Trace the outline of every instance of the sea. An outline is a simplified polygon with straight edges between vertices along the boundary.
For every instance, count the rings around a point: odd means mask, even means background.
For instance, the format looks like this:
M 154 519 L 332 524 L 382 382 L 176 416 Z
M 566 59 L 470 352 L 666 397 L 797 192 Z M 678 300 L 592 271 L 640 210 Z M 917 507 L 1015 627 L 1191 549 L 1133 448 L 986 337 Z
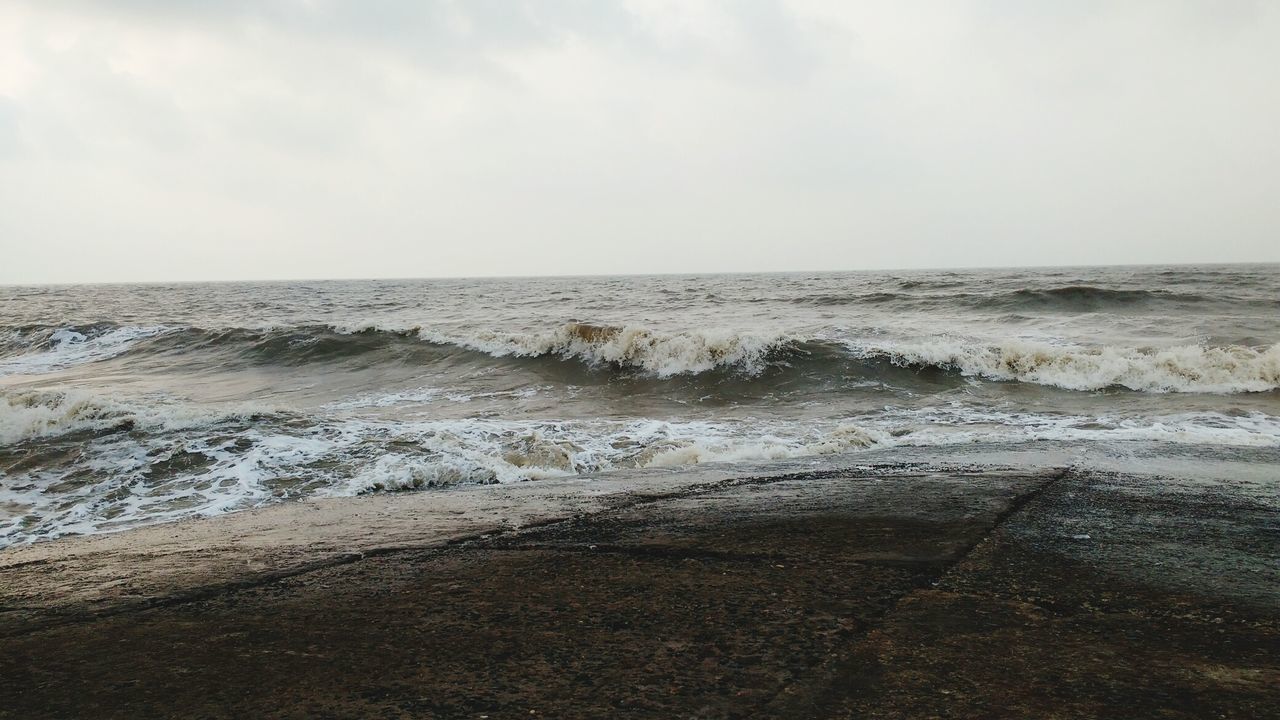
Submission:
M 399 492 L 445 492 L 457 486 L 534 481 L 720 463 L 739 468 L 796 466 L 943 446 L 1135 443 L 1192 456 L 1205 449 L 1242 448 L 1256 464 L 1280 460 L 1280 264 L 751 274 L 36 286 L 0 286 L 0 547 L 308 498 Z

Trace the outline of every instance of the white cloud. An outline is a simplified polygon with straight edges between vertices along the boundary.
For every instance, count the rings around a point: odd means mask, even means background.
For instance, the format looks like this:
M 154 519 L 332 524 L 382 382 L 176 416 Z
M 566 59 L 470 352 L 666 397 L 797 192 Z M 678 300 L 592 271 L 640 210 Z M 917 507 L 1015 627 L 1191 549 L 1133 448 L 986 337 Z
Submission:
M 1280 207 L 1273 201 L 1280 184 L 1280 17 L 1269 5 L 1243 2 L 1074 3 L 1053 8 L 1010 2 L 845 3 L 816 0 L 728 2 L 448 2 L 285 0 L 262 2 L 10 2 L 0 12 L 0 282 L 745 270 L 1019 264 L 1280 260 Z

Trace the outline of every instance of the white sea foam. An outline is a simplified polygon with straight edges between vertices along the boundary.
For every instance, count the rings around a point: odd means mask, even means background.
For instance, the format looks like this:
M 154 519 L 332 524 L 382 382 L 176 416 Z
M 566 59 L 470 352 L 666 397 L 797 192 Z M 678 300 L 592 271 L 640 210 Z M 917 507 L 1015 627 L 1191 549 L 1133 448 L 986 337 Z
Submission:
M 164 326 L 126 326 L 112 329 L 99 335 L 88 336 L 77 330 L 70 328 L 56 330 L 48 337 L 52 345 L 46 349 L 0 358 L 0 376 L 43 373 L 107 359 L 122 354 L 138 341 L 161 334 L 172 329 Z
M 129 402 L 63 393 L 11 393 L 0 402 L 0 446 L 40 439 L 22 451 L 24 457 L 44 458 L 5 475 L 0 485 L 0 545 L 77 532 L 97 532 L 139 523 L 221 513 L 297 495 L 319 494 L 341 496 L 465 483 L 504 483 L 632 468 L 670 467 L 713 462 L 758 462 L 829 455 L 875 448 L 988 442 L 1145 440 L 1184 444 L 1280 448 L 1280 417 L 1265 414 L 1197 412 L 1144 417 L 999 411 L 958 404 L 919 408 L 894 408 L 836 420 L 623 420 L 387 419 L 358 415 L 310 415 L 264 412 L 262 408 L 215 408 L 167 400 Z M 96 431 L 90 437 L 62 435 L 83 430 Z
M 75 390 L 57 391 L 11 391 L 0 393 L 0 446 L 28 440 L 84 431 L 98 432 L 119 428 L 127 428 L 152 433 L 182 430 L 212 425 L 229 419 L 240 419 L 271 411 L 263 406 L 242 403 L 228 406 L 208 406 L 164 400 L 148 402 L 129 402 Z
M 1025 382 L 1088 391 L 1118 386 L 1148 392 L 1242 393 L 1271 391 L 1280 388 L 1280 343 L 1261 350 L 1241 346 L 1209 347 L 1192 345 L 1155 349 L 1123 347 L 1089 347 L 1028 341 L 1007 341 L 994 346 L 965 341 L 942 339 L 926 341 L 869 345 L 850 341 L 850 350 L 865 357 L 883 356 L 900 365 L 924 365 L 956 369 L 965 374 L 996 380 Z
M 329 410 L 350 410 L 366 408 L 384 408 L 408 405 L 429 404 L 439 399 L 446 392 L 440 387 L 423 386 L 394 392 L 380 392 L 366 393 L 353 397 L 328 403 L 324 407 Z
M 850 426 L 813 427 L 741 423 L 622 421 L 387 420 L 365 417 L 319 417 L 306 424 L 301 417 L 192 407 L 173 402 L 139 404 L 54 393 L 8 396 L 0 406 L 1 445 L 38 439 L 47 460 L 0 482 L 0 544 L 236 510 L 291 495 L 318 493 L 337 496 L 465 483 L 514 482 L 627 468 L 662 467 L 709 462 L 769 460 L 858 449 L 888 439 L 883 434 Z M 96 433 L 59 443 L 58 437 L 83 429 Z
M 417 424 L 399 429 L 414 437 L 414 453 L 397 452 L 382 456 L 325 493 L 336 495 L 359 494 L 372 491 L 412 489 L 458 483 L 514 482 L 627 468 L 670 467 L 711 462 L 739 462 L 773 460 L 836 453 L 889 442 L 888 434 L 847 424 L 827 428 L 750 426 L 739 423 L 681 422 L 642 420 L 623 423 L 515 423 L 487 420 L 464 420 Z
M 323 438 L 249 430 L 231 436 L 214 433 L 185 433 L 178 435 L 140 437 L 132 433 L 111 434 L 82 443 L 77 453 L 67 453 L 47 465 L 6 477 L 0 488 L 0 544 L 102 531 L 193 516 L 218 515 L 294 494 L 305 494 L 305 483 L 280 489 L 265 481 L 328 457 L 333 447 Z
M 475 392 L 448 391 L 442 388 L 425 386 L 401 391 L 367 393 L 350 398 L 330 402 L 324 405 L 325 410 L 356 410 L 368 408 L 402 408 L 415 405 L 428 405 L 442 400 L 451 403 L 468 403 L 478 400 L 511 399 L 526 399 L 534 397 L 542 391 L 552 389 L 547 386 L 531 386 L 512 390 Z
M 847 340 L 843 343 L 853 357 L 870 358 L 885 357 L 898 365 L 938 367 L 989 380 L 1016 381 L 1083 391 L 1119 387 L 1146 392 L 1236 393 L 1280 390 L 1280 344 L 1264 347 L 1184 345 L 1159 348 L 1058 344 L 1044 340 L 1010 339 L 993 343 L 941 336 L 915 341 L 877 341 Z M 765 370 L 771 352 L 797 342 L 829 342 L 830 336 L 809 337 L 724 329 L 681 332 L 662 332 L 630 326 L 616 327 L 572 323 L 547 331 L 522 333 L 481 331 L 459 336 L 421 328 L 418 336 L 430 342 L 455 345 L 497 356 L 555 356 L 580 359 L 590 364 L 621 366 L 660 377 L 699 373 L 719 368 L 733 368 L 752 376 Z
M 1192 272 L 1180 267 L 1146 276 L 1131 269 L 929 274 L 910 278 L 861 274 L 730 277 L 400 282 L 0 290 L 0 376 L 0 504 L 0 544 L 231 510 L 299 495 L 345 495 L 463 483 L 515 482 L 553 476 L 713 462 L 786 461 L 808 468 L 814 456 L 903 446 L 1052 441 L 1107 444 L 1115 440 L 1193 447 L 1232 446 L 1224 455 L 1267 458 L 1280 446 L 1276 268 L 1255 266 Z M 278 405 L 252 408 L 228 404 L 233 399 Z M 573 317 L 613 324 L 568 323 Z M 1176 305 L 1160 290 L 1178 291 Z
M 957 404 L 943 407 L 927 407 L 908 410 L 886 408 L 885 416 L 899 428 L 893 440 L 903 445 L 931 446 L 985 442 L 1014 443 L 1043 440 L 1072 441 L 1154 441 L 1188 445 L 1270 448 L 1280 448 L 1280 417 L 1257 412 L 1235 415 L 1213 412 L 1176 413 L 1147 418 L 1103 415 L 1049 414 L 978 409 Z
M 989 380 L 1022 382 L 1082 391 L 1119 387 L 1154 393 L 1220 393 L 1266 392 L 1280 389 L 1280 343 L 1266 347 L 1183 345 L 1156 348 L 1118 345 L 1091 345 L 1030 339 L 983 339 L 942 335 L 908 340 L 860 337 L 841 339 L 838 333 L 803 334 L 715 328 L 668 332 L 644 327 L 568 323 L 544 330 L 512 331 L 472 329 L 466 331 L 358 323 L 327 326 L 339 334 L 372 331 L 416 336 L 423 341 L 477 351 L 496 357 L 556 357 L 579 360 L 589 365 L 613 367 L 662 378 L 728 369 L 755 376 L 767 369 L 774 352 L 803 343 L 841 343 L 852 358 L 885 358 L 898 365 L 938 367 Z M 0 376 L 44 373 L 116 357 L 128 351 L 138 342 L 176 329 L 159 325 L 118 327 L 94 336 L 69 328 L 51 332 L 41 349 L 0 357 Z M 388 394 L 375 402 L 432 402 L 434 388 L 421 388 L 395 400 Z M 439 396 L 459 403 L 482 396 L 456 392 Z M 11 351 L 22 343 L 10 342 Z M 360 399 L 347 402 L 355 408 Z
M 677 332 L 664 332 L 633 326 L 612 326 L 569 323 L 548 331 L 523 333 L 515 332 L 479 331 L 464 335 L 426 329 L 419 330 L 419 336 L 429 342 L 454 345 L 499 357 L 555 356 L 578 359 L 593 365 L 612 365 L 630 368 L 660 377 L 699 373 L 718 368 L 735 368 L 752 375 L 763 370 L 769 352 L 786 344 L 789 339 L 782 335 L 719 329 Z

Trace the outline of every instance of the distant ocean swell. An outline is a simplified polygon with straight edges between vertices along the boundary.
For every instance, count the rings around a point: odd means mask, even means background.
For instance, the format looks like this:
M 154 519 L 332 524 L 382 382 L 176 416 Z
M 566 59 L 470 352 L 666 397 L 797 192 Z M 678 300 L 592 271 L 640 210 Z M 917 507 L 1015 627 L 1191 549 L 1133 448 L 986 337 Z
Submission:
M 994 293 L 952 290 L 958 283 L 905 281 L 899 285 L 902 291 L 887 290 L 839 294 L 833 293 L 779 297 L 762 296 L 749 301 L 755 303 L 784 302 L 808 306 L 896 305 L 911 309 L 957 307 L 974 310 L 1013 312 L 1046 311 L 1062 313 L 1112 311 L 1124 312 L 1136 309 L 1173 311 L 1190 306 L 1253 307 L 1263 309 L 1280 308 L 1280 299 L 1155 289 L 1120 289 L 1081 285 L 1067 285 L 1045 288 L 1027 288 Z
M 1119 388 L 1150 393 L 1259 393 L 1280 390 L 1280 346 L 1188 345 L 1156 348 L 1063 344 L 1013 338 L 994 343 L 951 337 L 882 341 L 831 336 L 810 337 L 711 329 L 668 333 L 640 327 L 570 322 L 546 331 L 521 332 L 317 325 L 255 329 L 241 328 L 208 329 L 158 326 L 119 326 L 107 323 L 76 327 L 30 326 L 0 329 L 0 376 L 41 373 L 127 355 L 184 357 L 190 362 L 302 365 L 384 353 L 390 359 L 427 365 L 442 358 L 471 353 L 470 362 L 482 363 L 494 358 L 578 362 L 582 373 L 619 373 L 660 379 L 714 373 L 724 382 L 776 373 L 808 373 L 884 379 L 887 369 L 898 368 L 998 381 L 1027 383 L 1079 391 Z

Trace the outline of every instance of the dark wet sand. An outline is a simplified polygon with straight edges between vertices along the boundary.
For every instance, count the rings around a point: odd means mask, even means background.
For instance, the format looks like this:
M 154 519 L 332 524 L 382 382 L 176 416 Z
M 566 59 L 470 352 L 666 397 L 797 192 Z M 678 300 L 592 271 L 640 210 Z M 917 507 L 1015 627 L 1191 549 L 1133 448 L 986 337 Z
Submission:
M 91 599 L 58 600 L 89 561 L 0 554 L 0 571 L 17 583 L 0 615 L 0 718 L 88 717 L 667 718 L 773 717 L 906 718 L 1280 718 L 1280 530 L 1275 501 L 1220 486 L 1170 483 L 1156 490 L 1146 478 L 1064 471 L 934 470 L 892 467 L 819 476 L 726 480 L 620 500 L 534 527 L 447 538 L 432 546 L 404 545 L 308 565 L 272 572 L 210 582 L 190 556 L 191 570 L 130 594 L 129 556 L 119 555 L 119 580 Z M 113 562 L 104 551 L 92 563 Z

